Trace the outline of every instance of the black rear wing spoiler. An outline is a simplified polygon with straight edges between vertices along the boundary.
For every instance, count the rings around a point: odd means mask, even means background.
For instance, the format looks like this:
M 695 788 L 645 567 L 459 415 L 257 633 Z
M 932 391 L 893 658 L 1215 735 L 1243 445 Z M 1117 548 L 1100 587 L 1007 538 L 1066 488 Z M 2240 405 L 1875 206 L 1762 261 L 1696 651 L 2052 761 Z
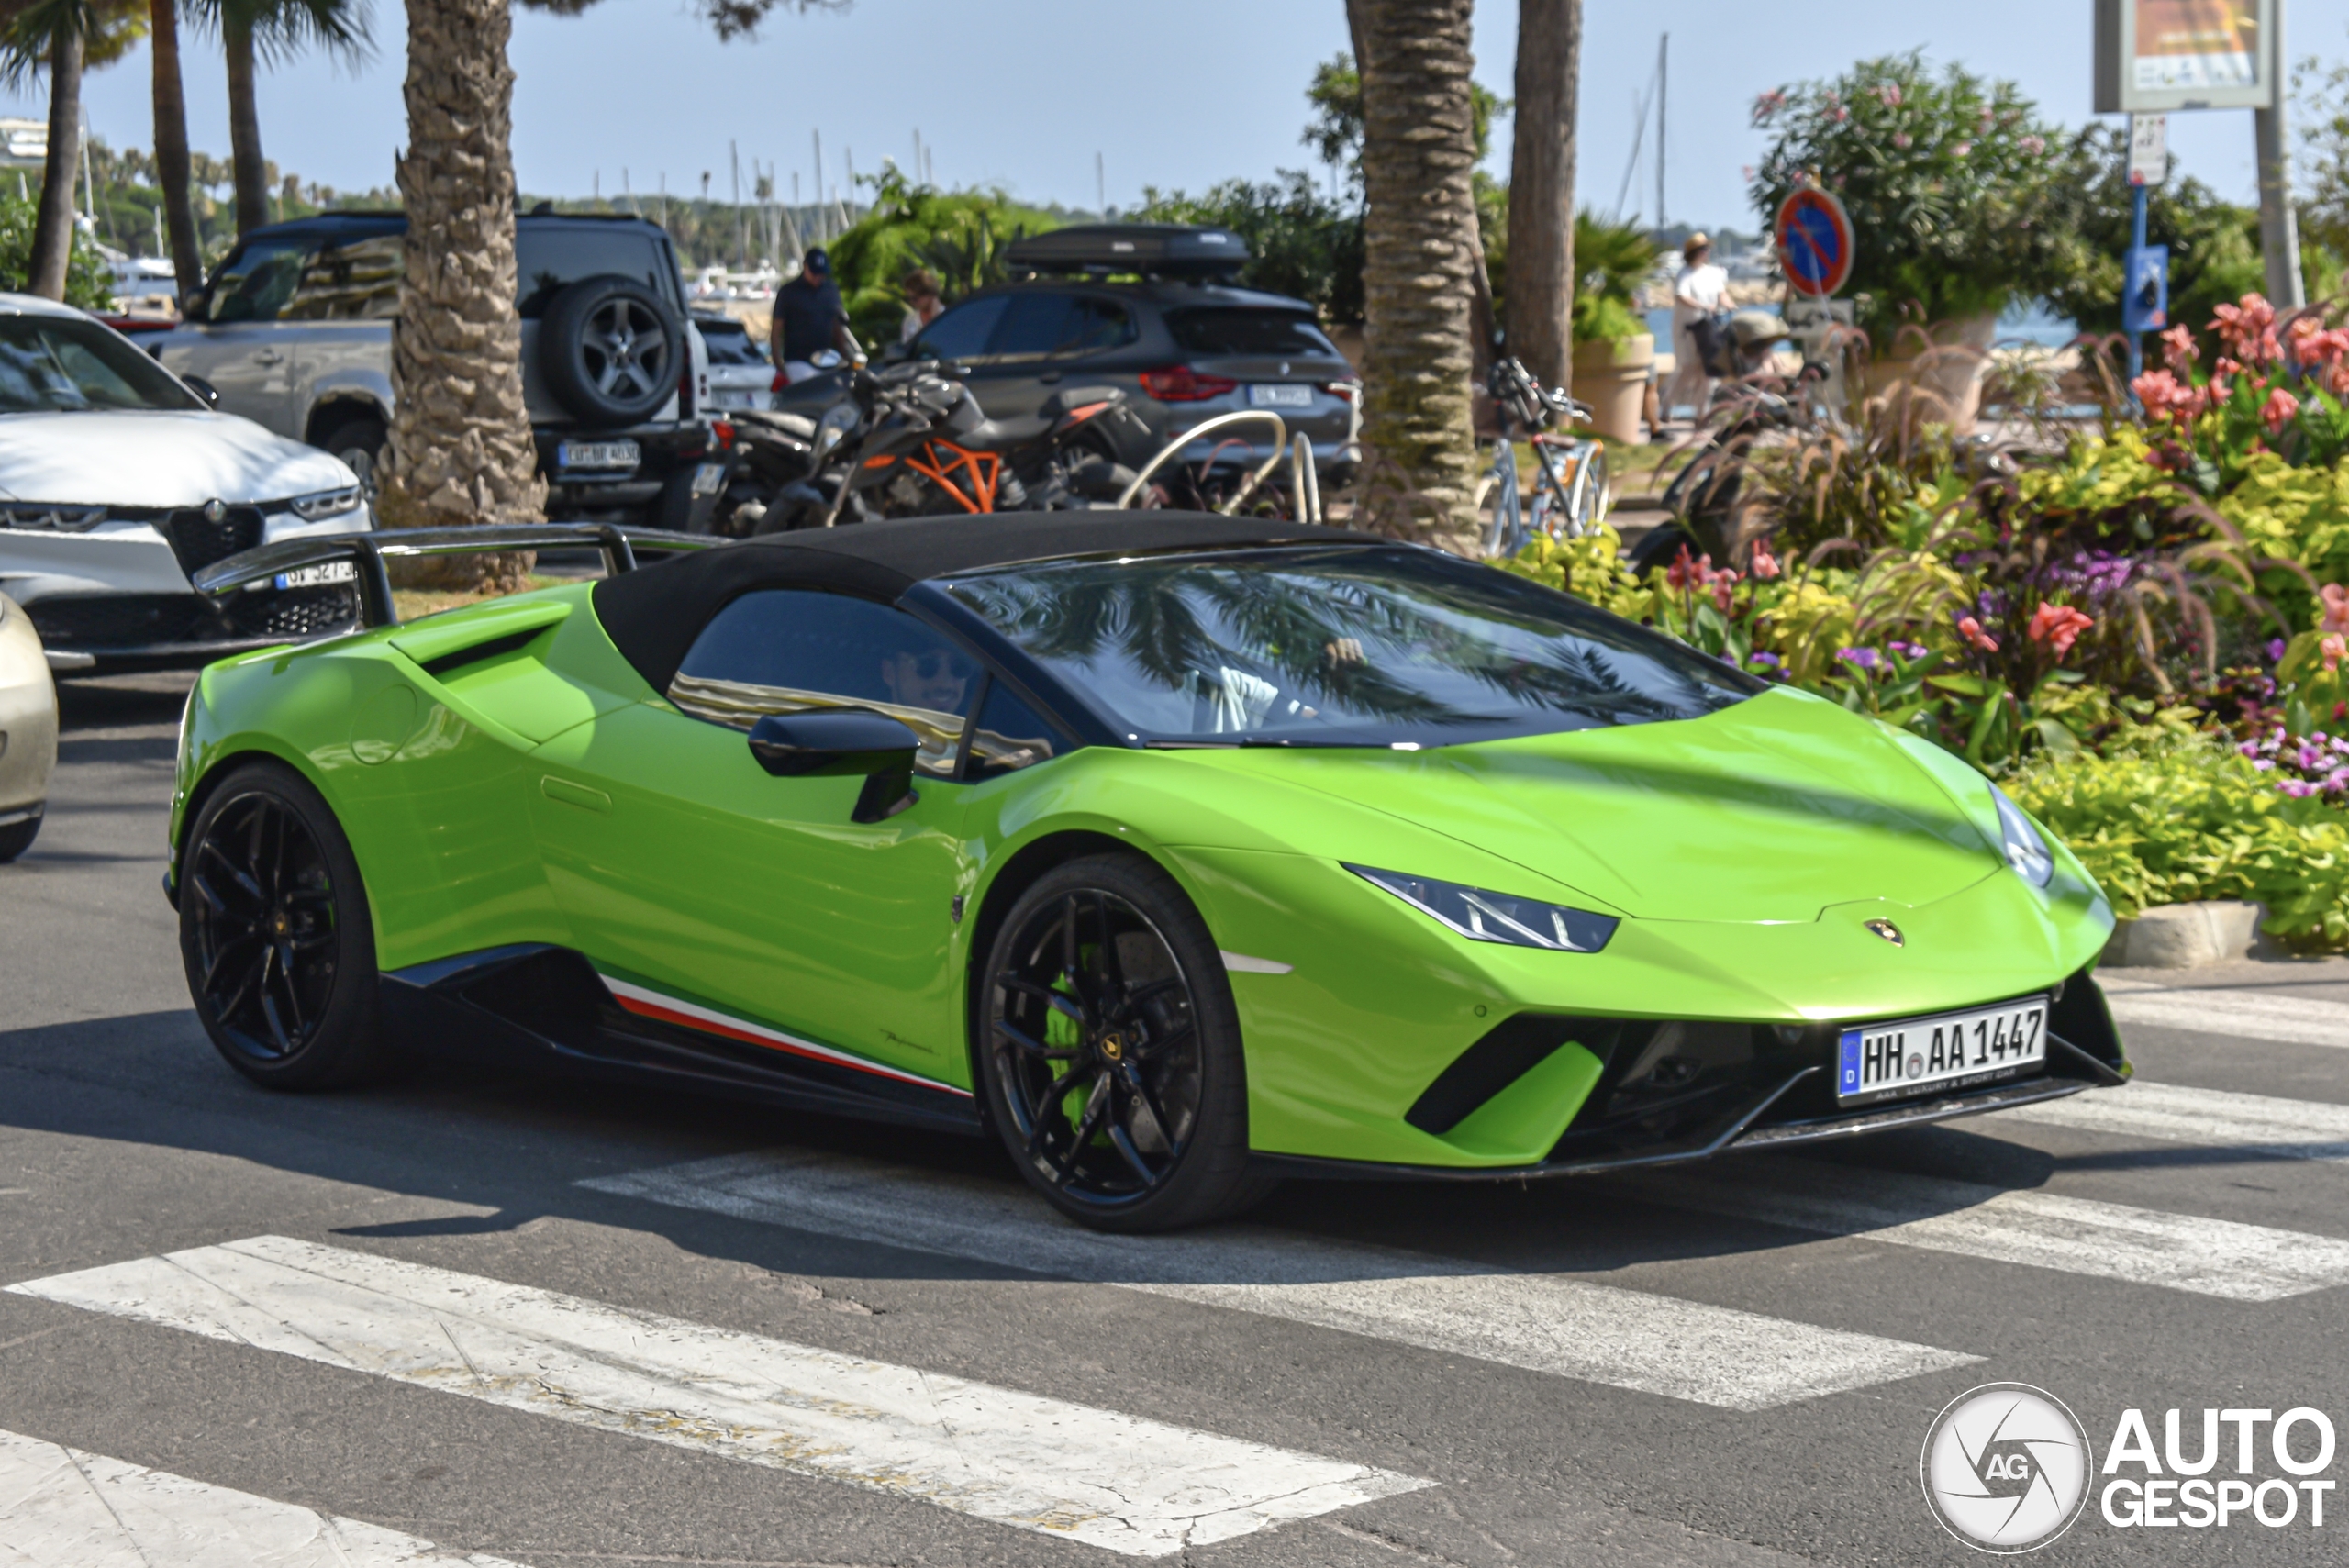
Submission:
M 370 628 L 399 625 L 385 562 L 389 559 L 584 546 L 599 548 L 608 574 L 635 570 L 639 545 L 660 553 L 727 545 L 727 538 L 610 524 L 531 524 L 399 529 L 284 540 L 245 550 L 199 569 L 190 578 L 196 591 L 217 597 L 244 585 L 303 569 L 340 562 L 352 564 L 363 626 Z

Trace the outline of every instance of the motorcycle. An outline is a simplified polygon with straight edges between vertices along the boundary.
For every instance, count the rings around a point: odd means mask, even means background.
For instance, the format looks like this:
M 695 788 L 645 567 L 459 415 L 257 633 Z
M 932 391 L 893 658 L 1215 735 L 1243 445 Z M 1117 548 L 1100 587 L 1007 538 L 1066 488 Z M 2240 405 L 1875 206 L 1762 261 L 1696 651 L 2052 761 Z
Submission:
M 1022 430 L 988 420 L 951 363 L 918 361 L 872 370 L 854 370 L 843 380 L 847 395 L 812 423 L 801 416 L 757 412 L 737 421 L 741 495 L 729 510 L 740 531 L 760 534 L 887 517 L 1083 508 L 1114 504 L 1154 447 L 1148 426 L 1118 389 L 1103 386 L 1065 388 L 1041 406 L 1040 427 Z

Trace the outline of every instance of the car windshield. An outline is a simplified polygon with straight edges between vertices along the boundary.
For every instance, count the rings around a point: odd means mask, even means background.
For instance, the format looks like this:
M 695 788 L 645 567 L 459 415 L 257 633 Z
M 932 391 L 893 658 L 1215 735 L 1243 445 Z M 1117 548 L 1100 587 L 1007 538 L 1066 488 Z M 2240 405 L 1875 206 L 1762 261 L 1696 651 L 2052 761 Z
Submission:
M 0 413 L 138 409 L 184 410 L 205 406 L 163 369 L 114 332 L 95 322 L 67 317 L 20 315 L 0 317 Z
M 1169 743 L 1363 746 L 1431 745 L 1702 717 L 1765 688 L 1763 684 L 1676 642 L 1514 575 L 1422 549 L 1376 546 L 1270 549 L 1202 555 L 1051 563 L 971 573 L 941 584 L 952 595 L 1140 740 Z

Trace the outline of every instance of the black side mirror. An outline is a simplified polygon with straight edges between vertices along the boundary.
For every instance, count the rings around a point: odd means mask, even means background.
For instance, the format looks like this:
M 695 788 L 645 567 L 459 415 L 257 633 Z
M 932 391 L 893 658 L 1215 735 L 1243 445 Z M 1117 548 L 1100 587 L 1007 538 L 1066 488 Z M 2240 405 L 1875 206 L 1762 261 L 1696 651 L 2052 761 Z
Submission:
M 863 776 L 867 780 L 851 817 L 859 823 L 879 822 L 915 803 L 910 774 L 919 741 L 914 730 L 901 721 L 870 710 L 837 709 L 762 717 L 747 737 L 750 750 L 763 770 L 776 777 L 819 777 Z
M 188 374 L 180 378 L 185 385 L 198 395 L 210 406 L 217 409 L 219 403 L 219 395 L 216 387 L 203 377 Z

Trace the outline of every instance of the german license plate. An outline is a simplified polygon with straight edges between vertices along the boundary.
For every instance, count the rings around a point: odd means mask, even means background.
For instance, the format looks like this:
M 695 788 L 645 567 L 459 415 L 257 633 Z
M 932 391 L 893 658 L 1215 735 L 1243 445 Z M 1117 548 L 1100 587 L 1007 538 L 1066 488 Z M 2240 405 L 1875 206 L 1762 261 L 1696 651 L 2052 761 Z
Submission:
M 564 470 L 634 470 L 640 462 L 640 449 L 635 440 L 612 440 L 608 441 L 565 441 L 559 444 L 557 451 L 558 465 Z
M 1847 1106 L 1992 1083 L 2045 1066 L 2047 998 L 2042 995 L 1986 1007 L 1847 1028 L 1840 1035 L 1836 1085 L 1838 1105 Z
M 1248 395 L 1251 406 L 1260 407 L 1308 407 L 1312 404 L 1312 387 L 1301 384 L 1256 384 L 1249 385 Z
M 722 463 L 704 463 L 697 466 L 689 485 L 690 494 L 696 497 L 713 495 L 718 492 L 726 473 L 726 465 Z
M 356 579 L 355 566 L 349 561 L 336 561 L 274 574 L 272 584 L 279 590 L 353 583 Z

